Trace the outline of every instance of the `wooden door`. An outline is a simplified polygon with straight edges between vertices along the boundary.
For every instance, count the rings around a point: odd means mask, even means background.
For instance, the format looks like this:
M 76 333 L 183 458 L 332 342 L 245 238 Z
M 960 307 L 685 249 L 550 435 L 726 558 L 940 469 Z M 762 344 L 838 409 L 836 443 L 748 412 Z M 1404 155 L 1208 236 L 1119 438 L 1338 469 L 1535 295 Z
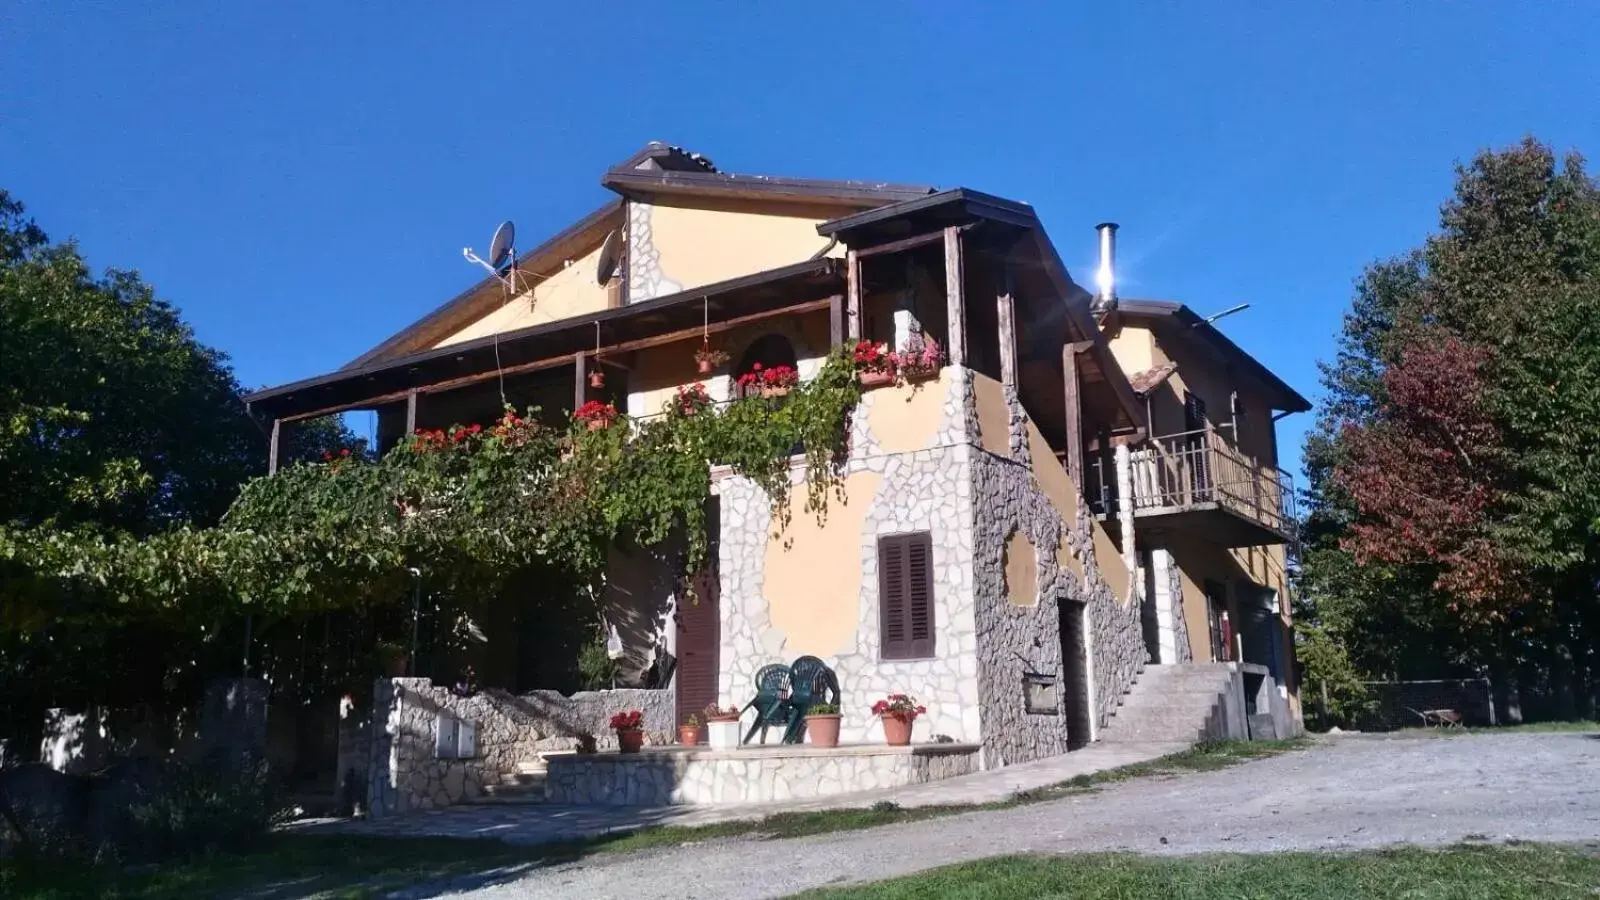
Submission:
M 719 580 L 716 543 L 714 538 L 707 552 L 706 564 L 692 580 L 695 597 L 680 601 L 676 617 L 677 652 L 676 679 L 676 706 L 679 725 L 691 714 L 699 715 L 706 706 L 718 702 L 718 681 L 720 665 L 720 635 Z M 717 535 L 715 509 L 707 522 L 709 534 Z M 742 698 L 732 697 L 729 702 L 740 702 Z

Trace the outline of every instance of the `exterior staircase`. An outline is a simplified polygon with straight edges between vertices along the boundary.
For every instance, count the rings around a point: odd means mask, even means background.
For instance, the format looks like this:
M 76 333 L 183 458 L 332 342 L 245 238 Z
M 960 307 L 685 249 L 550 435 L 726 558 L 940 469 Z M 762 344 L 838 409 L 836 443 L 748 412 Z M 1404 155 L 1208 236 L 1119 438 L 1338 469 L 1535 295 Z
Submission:
M 519 763 L 515 771 L 501 776 L 498 782 L 485 785 L 485 794 L 471 802 L 478 804 L 511 805 L 541 804 L 546 801 L 546 764 L 542 756 Z
M 1107 743 L 1180 743 L 1193 744 L 1205 741 L 1249 738 L 1242 673 L 1233 665 L 1226 663 L 1147 665 L 1101 734 L 1100 740 Z

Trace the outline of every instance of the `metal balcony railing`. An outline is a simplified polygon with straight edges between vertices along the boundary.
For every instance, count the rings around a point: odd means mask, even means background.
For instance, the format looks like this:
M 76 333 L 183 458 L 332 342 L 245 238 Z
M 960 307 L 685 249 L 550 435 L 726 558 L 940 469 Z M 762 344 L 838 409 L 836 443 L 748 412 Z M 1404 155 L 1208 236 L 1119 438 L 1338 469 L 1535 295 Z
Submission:
M 1208 429 L 1155 438 L 1131 449 L 1131 466 L 1135 516 L 1169 514 L 1202 509 L 1225 509 L 1283 535 L 1292 535 L 1296 520 L 1295 497 L 1292 476 L 1275 466 L 1265 465 L 1243 453 L 1218 430 Z M 1121 511 L 1114 465 L 1110 457 L 1096 459 L 1086 467 L 1090 502 L 1096 513 L 1114 517 Z

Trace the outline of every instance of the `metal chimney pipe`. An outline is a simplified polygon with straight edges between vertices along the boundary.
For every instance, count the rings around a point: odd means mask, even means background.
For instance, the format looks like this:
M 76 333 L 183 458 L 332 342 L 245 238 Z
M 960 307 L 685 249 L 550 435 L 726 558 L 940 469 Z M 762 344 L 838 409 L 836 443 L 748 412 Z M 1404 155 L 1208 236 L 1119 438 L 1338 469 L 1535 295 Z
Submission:
M 1096 314 L 1104 314 L 1116 310 L 1117 304 L 1115 260 L 1117 223 L 1107 222 L 1096 225 L 1099 241 L 1099 261 L 1096 275 L 1097 283 L 1097 291 L 1094 299 L 1093 310 Z

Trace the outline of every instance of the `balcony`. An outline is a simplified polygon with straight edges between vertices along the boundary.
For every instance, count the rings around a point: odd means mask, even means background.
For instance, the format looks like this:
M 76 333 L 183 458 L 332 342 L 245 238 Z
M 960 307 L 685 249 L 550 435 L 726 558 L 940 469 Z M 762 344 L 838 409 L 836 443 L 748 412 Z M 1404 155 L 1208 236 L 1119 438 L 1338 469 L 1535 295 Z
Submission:
M 1204 539 L 1230 547 L 1292 543 L 1295 530 L 1295 493 L 1291 475 L 1274 466 L 1265 465 L 1243 453 L 1217 429 L 1208 429 L 1155 438 L 1131 449 L 1135 521 L 1141 531 L 1200 534 Z M 1103 519 L 1118 519 L 1121 508 L 1114 463 L 1107 453 L 1086 465 L 1085 487 L 1092 510 Z

